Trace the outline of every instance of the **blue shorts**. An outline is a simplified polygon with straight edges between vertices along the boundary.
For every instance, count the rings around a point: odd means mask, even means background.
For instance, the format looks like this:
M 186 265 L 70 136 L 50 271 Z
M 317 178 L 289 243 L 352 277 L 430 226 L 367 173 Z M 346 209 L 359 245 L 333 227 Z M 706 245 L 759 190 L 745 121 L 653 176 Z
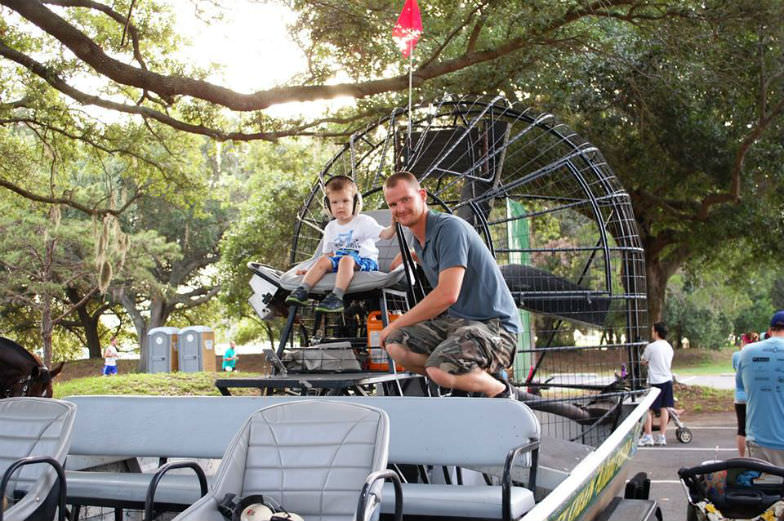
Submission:
M 660 393 L 649 408 L 657 413 L 662 407 L 674 407 L 673 382 L 669 381 L 658 384 L 651 384 L 651 386 L 660 389 Z
M 117 367 L 116 365 L 112 366 L 106 365 L 103 368 L 102 374 L 105 376 L 108 375 L 116 375 L 117 373 Z
M 333 272 L 337 272 L 339 263 L 341 258 L 348 255 L 352 257 L 359 268 L 358 271 L 378 271 L 378 265 L 375 260 L 368 258 L 360 257 L 358 253 L 354 250 L 344 251 L 339 250 L 336 255 L 330 258 Z

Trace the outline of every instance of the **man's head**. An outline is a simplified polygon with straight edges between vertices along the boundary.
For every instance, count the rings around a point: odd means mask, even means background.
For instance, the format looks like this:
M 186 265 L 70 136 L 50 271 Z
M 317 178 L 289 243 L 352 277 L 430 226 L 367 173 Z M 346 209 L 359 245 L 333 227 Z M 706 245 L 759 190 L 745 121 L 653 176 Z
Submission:
M 425 215 L 427 210 L 426 201 L 426 192 L 421 187 L 415 176 L 409 172 L 399 171 L 387 178 L 383 186 L 384 196 L 387 204 L 397 222 L 408 227 L 416 225 Z
M 116 346 L 118 341 L 117 337 L 116 336 L 112 336 L 110 340 L 111 345 Z
M 341 222 L 348 221 L 355 215 L 361 211 L 362 202 L 356 185 L 352 179 L 346 176 L 338 175 L 328 180 L 324 187 L 325 193 L 324 205 L 331 215 Z
M 769 331 L 771 336 L 784 336 L 784 310 L 779 310 L 774 313 L 771 319 Z
M 653 324 L 652 328 L 652 332 L 655 339 L 660 340 L 665 340 L 668 333 L 668 329 L 664 322 L 658 322 Z

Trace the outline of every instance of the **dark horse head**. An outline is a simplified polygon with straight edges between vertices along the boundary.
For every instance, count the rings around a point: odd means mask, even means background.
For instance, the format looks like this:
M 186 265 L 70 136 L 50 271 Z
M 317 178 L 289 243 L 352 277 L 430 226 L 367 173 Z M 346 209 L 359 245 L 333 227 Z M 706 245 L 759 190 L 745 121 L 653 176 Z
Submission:
M 53 393 L 52 384 L 53 378 L 59 374 L 63 367 L 63 362 L 52 370 L 48 369 L 44 363 L 35 355 L 29 352 L 18 344 L 8 339 L 0 337 L 0 398 L 24 396 L 51 397 Z

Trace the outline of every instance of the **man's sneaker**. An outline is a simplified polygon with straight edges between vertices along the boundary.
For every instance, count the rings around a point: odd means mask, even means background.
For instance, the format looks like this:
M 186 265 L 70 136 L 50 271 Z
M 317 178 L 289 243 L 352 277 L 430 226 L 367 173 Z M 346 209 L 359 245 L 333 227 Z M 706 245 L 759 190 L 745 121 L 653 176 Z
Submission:
M 663 435 L 656 435 L 654 441 L 654 445 L 657 446 L 665 446 L 667 445 L 665 436 Z
M 654 441 L 652 436 L 648 434 L 643 434 L 645 435 L 641 436 L 638 442 L 638 446 L 641 447 L 647 447 L 654 446 Z
M 290 295 L 286 298 L 285 303 L 289 305 L 298 304 L 302 305 L 307 303 L 308 297 L 308 290 L 303 287 L 298 287 L 292 291 Z
M 342 298 L 338 297 L 338 296 L 331 292 L 315 307 L 316 311 L 327 312 L 342 312 L 344 309 L 344 304 Z

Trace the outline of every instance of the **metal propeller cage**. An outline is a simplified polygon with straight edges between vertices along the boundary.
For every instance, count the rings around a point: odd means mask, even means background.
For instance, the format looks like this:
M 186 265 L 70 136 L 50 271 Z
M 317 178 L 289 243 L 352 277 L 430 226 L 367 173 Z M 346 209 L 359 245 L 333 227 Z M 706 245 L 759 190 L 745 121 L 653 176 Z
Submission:
M 429 208 L 455 214 L 471 222 L 494 255 L 520 309 L 523 326 L 511 380 L 535 396 L 538 405 L 550 403 L 554 408 L 575 403 L 588 410 L 591 403 L 605 397 L 618 404 L 621 397 L 644 387 L 637 360 L 648 336 L 644 254 L 629 198 L 599 150 L 551 115 L 534 111 L 500 98 L 449 98 L 438 103 L 414 107 L 410 116 L 403 107 L 352 135 L 320 173 L 298 216 L 291 253 L 292 264 L 313 256 L 326 220 L 322 205 L 324 182 L 337 174 L 353 177 L 364 197 L 364 210 L 385 209 L 382 190 L 384 179 L 398 169 L 414 173 L 428 193 Z M 579 421 L 572 438 L 586 440 L 586 427 Z

